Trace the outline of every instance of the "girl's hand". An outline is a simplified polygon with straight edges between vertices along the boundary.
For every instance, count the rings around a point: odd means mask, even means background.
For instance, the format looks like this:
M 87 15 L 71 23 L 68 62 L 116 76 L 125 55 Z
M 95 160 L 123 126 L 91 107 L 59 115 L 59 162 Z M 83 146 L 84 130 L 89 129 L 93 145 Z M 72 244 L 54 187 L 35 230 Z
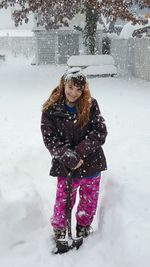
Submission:
M 78 163 L 74 169 L 74 170 L 79 168 L 79 167 L 85 162 L 81 159 Z

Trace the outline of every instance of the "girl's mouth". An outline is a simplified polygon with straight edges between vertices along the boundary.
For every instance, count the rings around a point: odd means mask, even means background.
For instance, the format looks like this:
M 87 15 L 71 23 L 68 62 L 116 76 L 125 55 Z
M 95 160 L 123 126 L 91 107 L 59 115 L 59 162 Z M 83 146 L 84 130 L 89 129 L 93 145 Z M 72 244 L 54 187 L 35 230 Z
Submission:
M 68 98 L 72 100 L 73 101 L 74 101 L 78 98 L 76 97 L 75 97 L 68 95 Z

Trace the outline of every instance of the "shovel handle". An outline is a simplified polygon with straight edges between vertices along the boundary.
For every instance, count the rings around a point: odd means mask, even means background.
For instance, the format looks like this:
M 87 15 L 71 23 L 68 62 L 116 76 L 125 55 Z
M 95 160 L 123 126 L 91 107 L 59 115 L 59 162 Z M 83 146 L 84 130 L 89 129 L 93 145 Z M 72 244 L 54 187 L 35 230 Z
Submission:
M 70 238 L 72 238 L 71 227 L 71 223 L 72 207 L 72 176 L 73 172 L 71 170 L 69 173 L 68 171 L 67 180 L 67 197 L 66 208 L 67 220 L 68 236 Z
M 69 239 L 72 239 L 71 224 L 72 207 L 72 177 L 74 170 L 69 170 L 69 172 L 63 164 L 63 167 L 66 173 L 67 179 L 66 183 L 67 191 L 66 209 L 67 222 L 68 236 Z

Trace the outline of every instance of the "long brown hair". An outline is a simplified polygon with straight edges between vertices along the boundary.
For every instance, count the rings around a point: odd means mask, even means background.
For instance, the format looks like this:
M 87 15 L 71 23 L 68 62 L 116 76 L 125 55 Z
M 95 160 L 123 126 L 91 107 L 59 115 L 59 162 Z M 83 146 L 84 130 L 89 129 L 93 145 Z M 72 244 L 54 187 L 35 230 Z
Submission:
M 76 104 L 77 112 L 77 124 L 83 127 L 88 123 L 90 110 L 91 106 L 91 96 L 89 88 L 87 83 L 86 81 L 84 87 L 82 84 L 82 94 L 79 99 L 78 99 Z M 65 83 L 67 82 L 64 77 L 65 76 L 62 76 L 60 82 L 59 86 L 58 86 L 55 88 L 53 90 L 51 94 L 47 100 L 45 102 L 42 107 L 43 107 L 42 110 L 43 111 L 47 109 L 55 103 L 57 102 L 61 103 L 62 101 L 65 97 L 64 89 L 65 87 Z M 71 82 L 75 83 L 73 79 L 70 79 Z

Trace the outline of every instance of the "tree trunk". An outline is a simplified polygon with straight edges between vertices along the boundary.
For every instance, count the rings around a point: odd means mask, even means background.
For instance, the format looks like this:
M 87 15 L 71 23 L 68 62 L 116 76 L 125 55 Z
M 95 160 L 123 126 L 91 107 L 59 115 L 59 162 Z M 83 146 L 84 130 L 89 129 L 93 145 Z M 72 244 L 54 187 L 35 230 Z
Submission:
M 95 54 L 96 50 L 96 34 L 98 18 L 98 14 L 96 9 L 91 7 L 90 4 L 87 3 L 86 6 L 86 23 L 84 31 L 84 41 L 85 45 L 88 49 L 89 54 Z

